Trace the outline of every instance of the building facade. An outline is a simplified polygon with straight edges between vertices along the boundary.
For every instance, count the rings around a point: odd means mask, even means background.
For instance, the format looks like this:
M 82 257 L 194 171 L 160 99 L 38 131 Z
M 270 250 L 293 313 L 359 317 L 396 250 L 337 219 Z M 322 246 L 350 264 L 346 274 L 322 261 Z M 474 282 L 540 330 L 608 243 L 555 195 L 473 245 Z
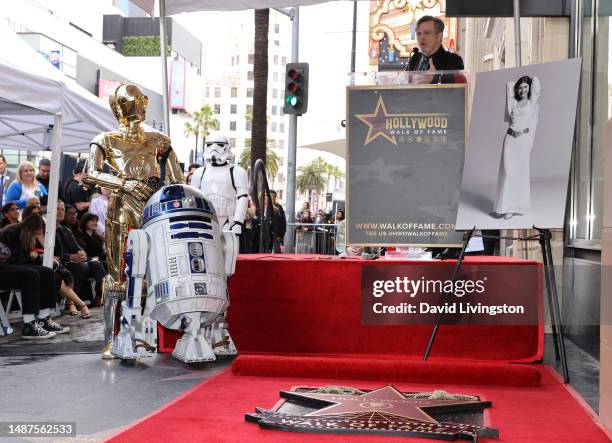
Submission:
M 607 267 L 612 263 L 612 145 L 612 99 L 612 65 L 610 40 L 612 4 L 602 0 L 584 1 L 576 0 L 571 2 L 569 15 L 557 17 L 530 17 L 520 19 L 522 65 L 539 63 L 582 56 L 582 70 L 572 163 L 570 175 L 565 229 L 554 233 L 555 238 L 553 250 L 561 301 L 563 326 L 568 338 L 585 352 L 599 359 L 599 398 L 592 400 L 598 408 L 600 420 L 608 430 L 612 429 L 612 281 Z M 516 66 L 513 18 L 495 17 L 460 18 L 461 33 L 459 49 L 464 55 L 467 69 L 473 73 Z M 511 244 L 509 254 L 539 259 L 539 244 L 526 247 L 522 244 Z
M 205 59 L 217 66 L 210 66 L 204 82 L 203 102 L 212 107 L 219 122 L 219 130 L 227 134 L 232 144 L 238 162 L 244 149 L 250 148 L 253 87 L 254 33 L 254 15 L 252 10 L 232 14 L 233 20 L 228 21 L 223 38 L 229 39 L 224 45 L 225 50 L 221 56 L 206 56 L 213 52 L 211 47 L 224 44 L 212 39 L 204 42 Z M 279 160 L 279 173 L 272 177 L 268 177 L 270 187 L 278 190 L 280 198 L 284 198 L 286 182 L 288 118 L 283 114 L 285 66 L 290 58 L 291 30 L 291 23 L 288 17 L 274 10 L 270 10 L 268 58 L 269 66 L 267 109 L 268 123 L 267 129 L 268 147 L 275 152 Z
M 140 56 L 138 51 L 125 55 L 121 51 L 126 38 L 136 37 L 142 39 L 159 37 L 159 23 L 130 2 L 113 0 L 97 0 L 89 2 L 87 8 L 83 8 L 81 3 L 73 0 L 61 1 L 42 0 L 11 2 L 0 10 L 0 19 L 54 65 L 90 92 L 106 100 L 120 82 L 127 81 L 138 84 L 149 98 L 146 124 L 163 131 L 163 119 L 161 85 L 161 67 L 159 51 Z M 171 95 L 173 109 L 170 122 L 170 135 L 180 161 L 187 162 L 191 146 L 184 133 L 184 123 L 188 118 L 187 114 L 201 107 L 201 42 L 169 18 L 169 79 L 173 79 L 172 91 L 178 91 Z M 6 151 L 12 167 L 24 157 L 35 160 L 39 153 L 11 152 Z M 83 152 L 87 151 L 89 147 L 83 146 Z M 137 49 L 142 50 L 141 44 Z

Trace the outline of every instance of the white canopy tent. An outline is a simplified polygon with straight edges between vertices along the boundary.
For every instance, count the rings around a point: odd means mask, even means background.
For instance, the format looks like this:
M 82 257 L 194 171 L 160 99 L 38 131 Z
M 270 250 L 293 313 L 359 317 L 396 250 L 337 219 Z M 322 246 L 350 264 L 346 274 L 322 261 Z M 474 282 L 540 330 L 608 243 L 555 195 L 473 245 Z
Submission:
M 108 105 L 72 80 L 45 60 L 21 38 L 5 26 L 0 26 L 0 40 L 4 46 L 0 54 L 0 147 L 39 151 L 52 150 L 46 232 L 44 265 L 51 265 L 55 237 L 57 196 L 58 192 L 60 157 L 61 152 L 78 152 L 87 151 L 91 139 L 100 132 L 110 130 L 118 126 Z
M 334 139 L 332 140 L 324 141 L 301 146 L 301 148 L 305 148 L 310 149 L 331 153 L 343 158 L 346 158 L 347 154 L 346 149 L 347 151 L 346 139 Z
M 289 7 L 304 6 L 327 2 L 333 0 L 230 0 L 164 0 L 165 4 L 166 15 L 172 15 L 186 12 L 209 11 L 231 11 L 251 9 L 278 8 Z M 147 12 L 152 15 L 159 0 L 132 0 Z

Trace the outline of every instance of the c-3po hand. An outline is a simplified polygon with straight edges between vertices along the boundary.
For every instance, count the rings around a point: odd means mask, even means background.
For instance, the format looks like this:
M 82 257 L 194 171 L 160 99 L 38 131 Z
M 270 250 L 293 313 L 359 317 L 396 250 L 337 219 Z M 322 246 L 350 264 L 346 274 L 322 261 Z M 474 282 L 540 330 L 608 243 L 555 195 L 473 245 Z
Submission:
M 126 181 L 122 189 L 122 192 L 135 198 L 141 201 L 146 202 L 154 192 L 154 190 L 146 184 L 140 181 L 136 180 L 126 180 Z

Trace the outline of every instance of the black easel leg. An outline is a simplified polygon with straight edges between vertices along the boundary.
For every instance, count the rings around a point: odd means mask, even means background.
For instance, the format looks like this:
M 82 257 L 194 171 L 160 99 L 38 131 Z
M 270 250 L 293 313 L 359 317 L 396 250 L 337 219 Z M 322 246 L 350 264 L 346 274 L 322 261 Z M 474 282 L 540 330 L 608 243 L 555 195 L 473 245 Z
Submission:
M 474 232 L 475 228 L 474 228 L 464 234 L 464 240 L 461 252 L 453 272 L 451 279 L 454 289 L 454 283 L 455 281 L 466 251 L 469 242 Z M 434 323 L 434 327 L 431 335 L 425 352 L 423 356 L 423 360 L 427 361 L 429 355 L 437 334 L 438 329 L 442 318 L 442 312 L 438 312 L 435 319 Z M 447 292 L 445 291 L 442 298 L 440 305 L 443 306 L 448 300 L 449 294 L 452 292 Z
M 567 359 L 565 347 L 559 303 L 557 296 L 556 278 L 555 276 L 553 263 L 552 250 L 550 242 L 551 235 L 549 231 L 547 238 L 546 246 L 548 257 L 548 261 L 550 269 L 549 273 L 550 273 L 551 284 L 550 288 L 553 302 L 554 314 L 556 318 L 558 337 L 560 356 L 564 380 L 565 384 L 569 383 L 569 375 L 567 363 Z
M 542 247 L 543 259 L 547 283 L 547 291 L 549 299 L 550 309 L 551 323 L 556 346 L 557 360 L 561 362 L 563 376 L 565 384 L 569 383 L 569 375 L 567 363 L 560 311 L 557 295 L 556 281 L 553 262 L 552 251 L 550 243 L 552 235 L 549 229 L 537 229 L 540 233 L 540 243 Z
M 555 358 L 558 363 L 560 360 L 560 353 L 558 339 L 558 333 L 553 313 L 554 311 L 553 298 L 552 298 L 550 289 L 551 285 L 550 271 L 546 243 L 543 237 L 540 238 L 540 243 L 542 250 L 543 264 L 544 270 L 544 274 L 546 285 L 547 295 L 549 306 L 549 310 L 551 321 L 551 328 L 553 336 L 555 354 Z

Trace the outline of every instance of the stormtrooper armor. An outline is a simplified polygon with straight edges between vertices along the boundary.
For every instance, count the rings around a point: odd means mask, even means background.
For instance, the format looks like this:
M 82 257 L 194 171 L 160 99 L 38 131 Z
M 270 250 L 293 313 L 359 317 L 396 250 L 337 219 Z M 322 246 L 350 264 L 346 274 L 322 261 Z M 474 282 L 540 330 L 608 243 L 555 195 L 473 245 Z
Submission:
M 224 134 L 212 133 L 206 140 L 205 145 L 204 158 L 206 162 L 206 166 L 199 168 L 194 172 L 191 183 L 194 187 L 199 188 L 212 203 L 215 209 L 222 230 L 228 229 L 237 234 L 242 232 L 248 204 L 248 180 L 246 171 L 242 168 L 231 163 L 233 157 L 228 139 Z
M 156 322 L 161 323 L 164 327 L 185 332 L 173 350 L 173 356 L 182 361 L 189 363 L 215 360 L 215 347 L 226 347 L 229 335 L 221 329 L 218 334 L 211 330 L 213 325 L 225 325 L 219 318 L 228 309 L 227 278 L 233 274 L 238 248 L 238 239 L 232 231 L 222 231 L 212 205 L 202 192 L 190 186 L 177 184 L 164 187 L 155 193 L 148 201 L 143 212 L 142 228 L 130 230 L 126 252 L 126 265 L 127 291 L 122 306 L 121 326 L 112 348 L 113 355 L 123 359 L 134 359 L 156 349 Z M 145 277 L 147 294 L 144 308 L 140 300 Z
M 206 165 L 196 170 L 193 175 L 191 185 L 201 190 L 214 207 L 220 227 L 224 231 L 228 230 L 238 235 L 242 233 L 248 205 L 248 180 L 246 171 L 239 166 L 232 164 L 233 156 L 228 138 L 224 135 L 219 133 L 212 133 L 206 138 L 204 156 Z M 236 355 L 237 351 L 230 336 L 227 332 L 227 325 L 224 314 L 209 330 L 212 341 L 226 343 L 213 349 L 216 355 Z

